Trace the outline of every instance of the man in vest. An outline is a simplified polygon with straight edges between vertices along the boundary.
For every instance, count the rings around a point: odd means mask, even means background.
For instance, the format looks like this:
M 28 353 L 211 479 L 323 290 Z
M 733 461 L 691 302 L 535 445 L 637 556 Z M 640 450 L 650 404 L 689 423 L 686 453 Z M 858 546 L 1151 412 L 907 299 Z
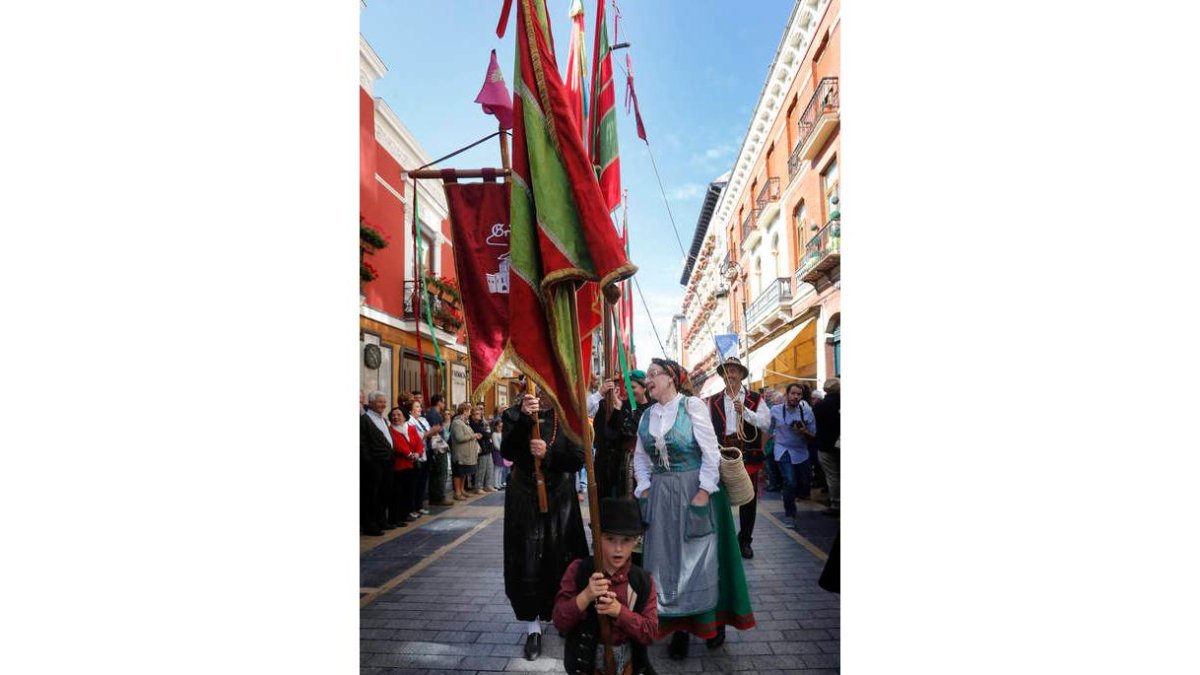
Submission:
M 758 475 L 765 461 L 764 446 L 764 437 L 771 421 L 769 408 L 762 400 L 760 395 L 745 388 L 742 383 L 749 375 L 748 369 L 742 365 L 739 358 L 730 356 L 717 368 L 717 372 L 723 379 L 726 385 L 723 391 L 710 397 L 707 402 L 713 426 L 720 446 L 741 448 L 748 473 L 757 493 Z M 748 559 L 754 557 L 751 545 L 757 510 L 757 494 L 752 501 L 739 507 L 740 528 L 738 536 L 742 557 Z

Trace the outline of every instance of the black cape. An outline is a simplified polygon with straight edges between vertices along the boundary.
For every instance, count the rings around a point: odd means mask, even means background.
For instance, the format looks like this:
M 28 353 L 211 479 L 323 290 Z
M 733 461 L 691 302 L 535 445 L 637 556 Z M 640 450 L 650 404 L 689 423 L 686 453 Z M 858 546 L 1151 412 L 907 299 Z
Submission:
M 549 509 L 546 514 L 539 513 L 533 459 L 529 449 L 533 420 L 515 406 L 505 411 L 501 452 L 504 458 L 513 462 L 505 494 L 504 529 L 504 568 L 505 590 L 518 621 L 551 620 L 555 596 L 564 573 L 573 559 L 590 557 L 575 485 L 575 474 L 585 465 L 582 446 L 569 442 L 561 426 L 555 434 L 554 413 L 542 412 L 540 426 L 541 438 L 550 444 L 541 466 L 546 483 Z
M 594 420 L 596 454 L 594 464 L 599 497 L 630 497 L 632 492 L 629 477 L 632 473 L 632 459 L 636 442 L 636 435 L 641 416 L 649 404 L 640 405 L 636 411 L 632 411 L 628 401 L 619 409 L 609 411 L 607 403 L 602 402 Z

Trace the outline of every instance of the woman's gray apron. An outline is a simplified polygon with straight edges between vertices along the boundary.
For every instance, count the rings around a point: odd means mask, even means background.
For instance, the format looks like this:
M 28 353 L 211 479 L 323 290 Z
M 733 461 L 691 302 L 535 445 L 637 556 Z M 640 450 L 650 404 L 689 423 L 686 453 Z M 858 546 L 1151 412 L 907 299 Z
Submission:
M 644 520 L 648 522 L 643 555 L 643 568 L 652 575 L 657 589 L 658 615 L 667 617 L 692 615 L 714 609 L 718 599 L 718 553 L 711 502 L 702 508 L 689 504 L 699 488 L 699 472 L 701 464 L 701 450 L 693 434 L 685 399 L 680 403 L 675 423 L 665 436 L 665 459 L 649 430 L 650 414 L 643 415 L 639 428 L 639 435 L 652 464 L 651 486 L 646 497 L 639 500 Z

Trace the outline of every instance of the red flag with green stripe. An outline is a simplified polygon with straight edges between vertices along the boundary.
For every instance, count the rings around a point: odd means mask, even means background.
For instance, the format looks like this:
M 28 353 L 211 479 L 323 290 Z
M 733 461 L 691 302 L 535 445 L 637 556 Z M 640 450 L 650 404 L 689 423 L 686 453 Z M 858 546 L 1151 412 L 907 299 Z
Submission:
M 595 45 L 593 60 L 592 104 L 590 110 L 589 154 L 597 170 L 600 186 L 604 196 L 606 209 L 610 212 L 616 208 L 621 199 L 620 165 L 618 148 L 617 123 L 611 54 L 606 23 L 605 0 L 597 0 Z
M 572 120 L 569 95 L 558 73 L 544 0 L 519 0 L 516 31 L 517 53 L 512 161 L 510 319 L 509 355 L 515 363 L 545 391 L 563 421 L 560 428 L 577 443 L 582 437 L 587 414 L 576 394 L 582 378 L 578 324 L 572 320 L 571 306 L 578 283 L 596 281 L 602 286 L 631 276 L 638 268 L 629 262 L 613 224 L 581 135 Z

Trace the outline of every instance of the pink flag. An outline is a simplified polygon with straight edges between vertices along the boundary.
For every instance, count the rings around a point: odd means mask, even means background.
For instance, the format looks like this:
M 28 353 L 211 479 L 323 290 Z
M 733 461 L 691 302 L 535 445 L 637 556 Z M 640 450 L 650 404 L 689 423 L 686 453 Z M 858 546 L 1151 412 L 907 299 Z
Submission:
M 497 61 L 496 50 L 492 49 L 490 63 L 484 83 L 474 102 L 482 104 L 483 113 L 494 115 L 499 122 L 501 128 L 506 130 L 513 129 L 513 103 Z

